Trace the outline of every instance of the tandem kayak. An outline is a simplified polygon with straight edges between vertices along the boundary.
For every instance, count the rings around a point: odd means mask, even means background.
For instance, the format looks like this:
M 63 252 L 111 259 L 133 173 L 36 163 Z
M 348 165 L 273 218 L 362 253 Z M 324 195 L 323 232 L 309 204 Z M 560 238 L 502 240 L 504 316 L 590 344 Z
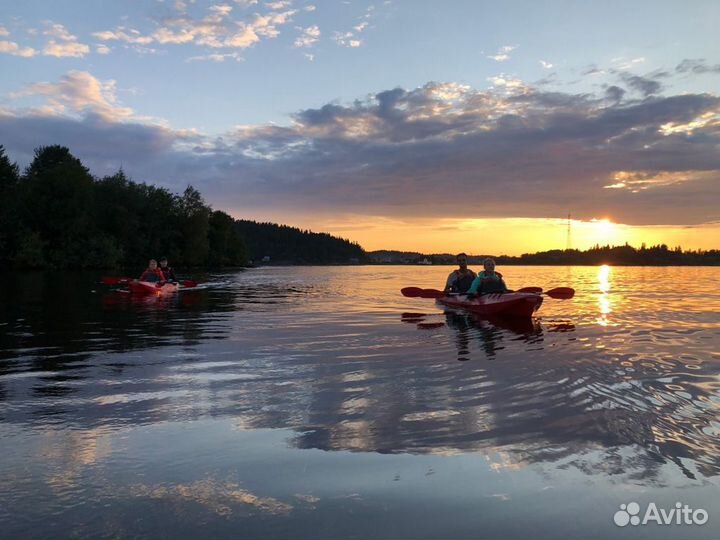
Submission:
M 164 284 L 141 281 L 132 281 L 127 284 L 130 292 L 130 293 L 138 295 L 155 295 L 159 296 L 176 292 L 178 291 L 179 287 L 178 283 L 164 283 Z
M 543 297 L 535 293 L 512 292 L 493 294 L 484 294 L 470 299 L 465 295 L 450 295 L 437 298 L 438 302 L 447 306 L 464 309 L 473 313 L 486 316 L 530 317 L 538 310 L 543 301 Z

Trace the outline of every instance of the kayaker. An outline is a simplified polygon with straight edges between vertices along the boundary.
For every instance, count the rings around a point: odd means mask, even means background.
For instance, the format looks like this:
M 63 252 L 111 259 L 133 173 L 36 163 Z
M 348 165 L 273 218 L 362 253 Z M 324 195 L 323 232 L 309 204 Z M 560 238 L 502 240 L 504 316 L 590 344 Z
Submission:
M 464 253 L 459 253 L 456 257 L 459 268 L 455 270 L 448 276 L 445 288 L 445 292 L 464 293 L 469 289 L 476 277 L 476 273 L 467 268 L 467 255 Z
M 153 283 L 165 281 L 165 277 L 162 271 L 158 267 L 157 262 L 154 258 L 149 261 L 148 267 L 142 274 L 139 279 L 139 281 L 149 282 Z
M 160 268 L 166 280 L 170 282 L 176 282 L 178 281 L 176 277 L 172 268 L 168 266 L 168 261 L 166 257 L 160 258 Z
M 478 274 L 467 291 L 467 295 L 474 294 L 482 294 L 507 292 L 508 289 L 500 273 L 495 271 L 495 261 L 490 258 L 484 259 L 484 270 Z

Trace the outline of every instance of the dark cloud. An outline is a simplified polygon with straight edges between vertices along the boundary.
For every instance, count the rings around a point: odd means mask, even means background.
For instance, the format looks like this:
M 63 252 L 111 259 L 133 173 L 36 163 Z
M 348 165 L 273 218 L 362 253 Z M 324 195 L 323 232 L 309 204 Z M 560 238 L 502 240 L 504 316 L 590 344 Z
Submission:
M 709 73 L 720 74 L 720 64 L 712 65 L 708 65 L 705 59 L 686 59 L 676 66 L 676 72 L 683 73 L 704 74 Z
M 620 79 L 626 83 L 631 88 L 640 92 L 646 97 L 659 93 L 662 89 L 662 85 L 657 81 L 651 78 L 635 75 L 626 72 L 620 73 Z
M 622 100 L 625 94 L 625 90 L 617 86 L 613 85 L 606 88 L 605 93 L 607 99 L 614 102 L 618 102 Z
M 97 173 L 112 172 L 120 163 L 137 180 L 147 180 L 178 188 L 189 182 L 199 187 L 216 206 L 236 213 L 289 212 L 384 215 L 395 217 L 559 217 L 571 210 L 576 218 L 609 217 L 630 224 L 695 224 L 720 219 L 716 204 L 720 197 L 720 124 L 712 117 L 720 112 L 720 98 L 707 94 L 660 96 L 642 90 L 643 100 L 627 101 L 621 88 L 609 86 L 601 96 L 540 91 L 513 80 L 497 91 L 479 91 L 457 84 L 430 83 L 414 90 L 392 89 L 346 105 L 335 103 L 297 112 L 289 126 L 248 126 L 214 139 L 139 122 L 113 122 L 94 117 L 24 116 L 0 112 L 1 141 L 13 157 L 29 156 L 36 145 L 56 143 L 66 144 Z M 646 88 L 648 79 L 640 77 L 636 89 Z

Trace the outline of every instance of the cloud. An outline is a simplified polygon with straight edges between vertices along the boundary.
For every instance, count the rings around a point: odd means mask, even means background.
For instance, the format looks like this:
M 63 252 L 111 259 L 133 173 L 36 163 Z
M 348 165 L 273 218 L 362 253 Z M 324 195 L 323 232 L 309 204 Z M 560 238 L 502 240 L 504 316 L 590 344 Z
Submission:
M 165 45 L 174 45 L 189 44 L 212 49 L 246 49 L 258 43 L 264 38 L 269 39 L 276 38 L 280 33 L 279 27 L 288 24 L 297 11 L 293 9 L 282 11 L 272 11 L 262 14 L 257 12 L 248 18 L 232 18 L 233 7 L 229 4 L 215 4 L 208 7 L 205 17 L 194 18 L 183 12 L 172 17 L 164 18 L 156 29 L 148 33 L 143 33 L 135 29 L 123 27 L 93 33 L 94 37 L 102 41 L 120 41 L 133 45 L 145 46 L 154 43 Z M 216 53 L 196 56 L 191 58 L 217 59 L 223 55 L 230 57 L 225 53 Z M 269 4 L 277 7 L 281 4 L 286 7 L 289 2 L 278 2 Z
M 36 50 L 30 47 L 23 47 L 12 41 L 0 40 L 0 54 L 6 54 L 14 56 L 25 57 L 27 58 L 35 56 L 37 54 Z
M 674 69 L 679 73 L 708 74 L 706 73 L 720 74 L 720 64 L 712 65 L 708 65 L 705 59 L 685 59 Z
M 90 52 L 90 46 L 79 42 L 77 36 L 71 34 L 62 24 L 46 21 L 46 28 L 42 34 L 51 38 L 44 47 L 42 52 L 44 56 L 65 57 L 83 57 Z
M 354 34 L 351 32 L 333 32 L 333 40 L 339 45 L 345 47 L 354 48 L 359 48 L 362 44 L 362 40 L 356 39 Z
M 551 63 L 543 60 L 539 60 L 539 62 L 544 69 L 550 69 L 554 67 L 555 66 Z
M 218 63 L 224 62 L 226 60 L 230 59 L 235 61 L 240 62 L 244 60 L 240 54 L 236 52 L 230 53 L 211 53 L 211 54 L 195 56 L 187 58 L 187 62 L 194 61 L 210 61 Z
M 294 43 L 294 47 L 299 48 L 303 48 L 312 47 L 319 39 L 321 33 L 319 27 L 316 25 L 305 28 L 301 28 L 301 35 L 296 39 Z
M 488 55 L 487 58 L 494 60 L 498 62 L 502 62 L 506 61 L 510 59 L 510 53 L 518 47 L 515 45 L 507 45 L 499 48 L 497 52 L 493 55 Z
M 10 35 L 10 33 L 5 27 L 1 26 L 0 27 L 0 37 L 6 37 Z
M 178 188 L 191 181 L 217 206 L 240 215 L 297 211 L 413 218 L 559 217 L 571 210 L 577 220 L 603 216 L 632 225 L 659 224 L 691 225 L 720 219 L 716 202 L 720 197 L 720 97 L 711 94 L 651 95 L 629 99 L 621 87 L 608 87 L 599 95 L 544 91 L 535 86 L 505 77 L 515 90 L 507 92 L 507 84 L 480 89 L 452 82 L 431 82 L 414 89 L 392 88 L 346 103 L 333 102 L 295 112 L 287 124 L 238 126 L 219 136 L 202 135 L 191 130 L 175 130 L 152 121 L 141 121 L 117 102 L 114 82 L 103 82 L 81 72 L 72 72 L 58 82 L 34 85 L 25 92 L 63 106 L 61 113 L 0 111 L 0 132 L 8 134 L 4 143 L 12 155 L 29 156 L 37 144 L 68 144 L 98 175 L 113 171 L 121 158 L 132 177 Z
M 111 49 L 107 46 L 103 44 L 97 44 L 95 48 L 97 54 L 105 55 L 110 53 Z
M 43 55 L 47 56 L 62 57 L 82 57 L 89 53 L 90 49 L 88 45 L 74 42 L 57 42 L 54 40 L 50 40 L 43 49 Z
M 119 121 L 133 117 L 133 112 L 130 108 L 119 106 L 116 92 L 116 83 L 112 80 L 102 82 L 89 73 L 82 71 L 70 71 L 57 82 L 41 82 L 30 85 L 18 92 L 11 94 L 11 98 L 15 99 L 25 97 L 41 97 L 47 100 L 45 105 L 46 109 L 68 114 L 92 114 L 107 121 Z
M 659 93 L 663 86 L 657 81 L 649 78 L 631 74 L 623 71 L 620 75 L 620 79 L 626 83 L 631 88 L 640 92 L 646 97 Z

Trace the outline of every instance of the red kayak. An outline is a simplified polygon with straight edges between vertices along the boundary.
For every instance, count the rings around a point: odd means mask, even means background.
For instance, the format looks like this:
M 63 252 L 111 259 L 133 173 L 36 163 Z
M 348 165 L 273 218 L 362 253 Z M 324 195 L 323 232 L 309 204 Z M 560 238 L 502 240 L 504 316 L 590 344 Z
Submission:
M 469 300 L 466 295 L 458 295 L 444 296 L 437 299 L 438 302 L 451 307 L 461 308 L 480 315 L 493 316 L 530 317 L 537 311 L 543 302 L 543 298 L 539 293 L 509 292 L 494 294 L 484 294 Z
M 130 293 L 140 295 L 155 295 L 159 296 L 176 292 L 177 292 L 180 286 L 176 283 L 158 283 L 139 281 L 130 281 L 128 285 Z

